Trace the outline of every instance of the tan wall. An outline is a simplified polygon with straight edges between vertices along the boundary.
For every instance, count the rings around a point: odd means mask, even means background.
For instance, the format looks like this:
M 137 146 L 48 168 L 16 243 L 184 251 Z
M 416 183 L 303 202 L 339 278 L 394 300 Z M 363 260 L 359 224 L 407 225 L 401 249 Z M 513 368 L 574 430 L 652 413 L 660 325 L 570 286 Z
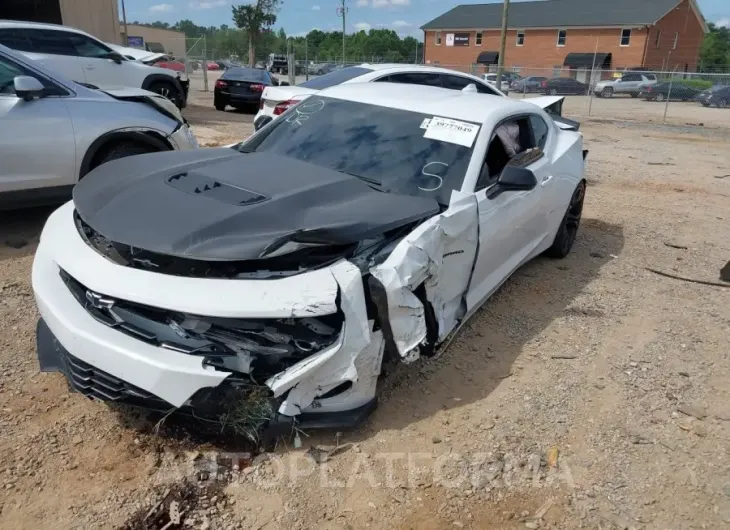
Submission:
M 174 55 L 178 58 L 185 58 L 186 48 L 185 34 L 182 32 L 129 24 L 127 30 L 129 36 L 140 36 L 144 38 L 145 42 L 155 42 L 163 45 L 166 52 Z M 124 30 L 122 26 L 121 30 L 122 34 Z
M 117 0 L 59 0 L 63 24 L 82 30 L 106 42 L 115 43 L 120 43 L 119 18 Z
M 689 4 L 688 0 L 685 0 L 659 21 L 656 26 L 652 27 L 649 36 L 645 60 L 647 68 L 673 70 L 676 66 L 678 71 L 684 71 L 685 64 L 689 72 L 695 70 L 698 62 L 700 48 L 704 35 L 703 27 Z M 678 32 L 677 47 L 673 49 L 675 36 Z
M 516 46 L 517 30 L 508 30 L 504 64 L 508 67 L 518 66 L 525 68 L 552 68 L 563 63 L 568 52 L 591 53 L 595 51 L 612 54 L 612 67 L 628 67 L 641 66 L 646 38 L 646 29 L 633 28 L 629 46 L 620 46 L 621 28 L 571 29 L 567 27 L 567 37 L 565 46 L 557 46 L 558 29 L 527 29 L 523 46 Z M 469 46 L 445 46 L 446 34 L 461 31 L 441 30 L 442 45 L 435 45 L 435 32 L 427 31 L 425 37 L 425 59 L 433 64 L 436 60 L 443 66 L 458 66 L 467 70 L 482 51 L 498 51 L 500 46 L 500 30 L 484 30 L 481 47 L 475 45 L 476 31 L 470 31 Z

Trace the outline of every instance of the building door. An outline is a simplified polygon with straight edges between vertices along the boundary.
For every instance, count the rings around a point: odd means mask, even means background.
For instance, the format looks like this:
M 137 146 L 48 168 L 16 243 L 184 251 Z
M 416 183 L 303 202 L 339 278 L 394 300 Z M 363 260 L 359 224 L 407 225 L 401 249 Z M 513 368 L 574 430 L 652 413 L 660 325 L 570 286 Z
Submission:
M 579 69 L 577 69 L 575 79 L 580 82 L 585 83 L 587 83 L 589 70 L 582 68 Z
M 59 0 L 0 0 L 0 19 L 15 20 L 58 24 L 62 24 L 62 18 Z

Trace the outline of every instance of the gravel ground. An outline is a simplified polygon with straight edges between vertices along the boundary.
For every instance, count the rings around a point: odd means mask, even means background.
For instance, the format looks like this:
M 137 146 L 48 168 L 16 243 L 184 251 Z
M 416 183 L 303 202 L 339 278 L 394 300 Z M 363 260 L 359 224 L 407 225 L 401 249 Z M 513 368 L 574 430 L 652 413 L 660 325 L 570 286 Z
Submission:
M 559 262 L 540 258 L 520 269 L 467 325 L 442 357 L 429 363 L 394 367 L 383 381 L 381 404 L 371 419 L 354 433 L 300 435 L 301 448 L 283 441 L 275 451 L 256 457 L 183 437 L 132 414 L 69 394 L 62 376 L 38 373 L 34 347 L 35 310 L 29 272 L 39 232 L 49 209 L 0 214 L 0 528 L 21 529 L 163 528 L 171 504 L 179 503 L 185 529 L 428 529 L 727 528 L 730 521 L 730 290 L 672 279 L 649 272 L 646 268 L 717 283 L 719 270 L 730 258 L 730 176 L 730 151 L 730 129 L 587 120 L 583 127 L 589 153 L 589 185 L 582 227 L 571 256 Z M 186 111 L 196 131 L 215 130 L 225 140 L 249 134 L 251 115 L 207 110 L 203 100 Z

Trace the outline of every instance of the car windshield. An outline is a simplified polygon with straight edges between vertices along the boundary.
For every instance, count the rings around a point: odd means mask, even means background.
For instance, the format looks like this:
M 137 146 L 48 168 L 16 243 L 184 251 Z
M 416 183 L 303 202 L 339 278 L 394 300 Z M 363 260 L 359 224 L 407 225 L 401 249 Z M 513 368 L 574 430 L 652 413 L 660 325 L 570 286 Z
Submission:
M 237 148 L 242 152 L 269 152 L 348 174 L 365 181 L 378 190 L 433 198 L 443 205 L 448 204 L 452 190 L 460 190 L 472 153 L 472 145 L 480 125 L 454 120 L 445 120 L 461 131 L 448 133 L 439 128 L 443 121 L 433 122 L 434 116 L 420 113 L 312 95 Z M 450 142 L 432 138 L 449 136 Z M 471 131 L 465 134 L 464 129 Z
M 243 81 L 263 82 L 268 81 L 268 77 L 266 71 L 261 69 L 247 68 L 234 67 L 227 70 L 222 77 L 222 79 L 233 79 Z
M 298 86 L 304 87 L 312 89 L 320 90 L 340 84 L 365 74 L 373 71 L 372 69 L 361 67 L 348 67 L 335 70 L 329 73 L 322 75 L 300 84 Z

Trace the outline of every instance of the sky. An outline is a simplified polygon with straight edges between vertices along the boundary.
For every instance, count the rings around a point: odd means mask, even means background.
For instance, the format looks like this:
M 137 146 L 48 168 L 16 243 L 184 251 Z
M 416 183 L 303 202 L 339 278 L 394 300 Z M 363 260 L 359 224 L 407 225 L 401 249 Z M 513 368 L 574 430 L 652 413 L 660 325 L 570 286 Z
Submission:
M 345 0 L 347 7 L 347 32 L 377 28 L 393 29 L 403 36 L 410 35 L 422 37 L 422 31 L 417 28 L 458 4 L 490 3 L 489 0 Z M 125 0 L 128 23 L 134 20 L 145 22 L 160 21 L 172 23 L 186 18 L 201 26 L 219 26 L 224 23 L 232 26 L 231 5 L 247 4 L 247 0 Z M 305 34 L 313 29 L 319 29 L 324 31 L 341 30 L 342 22 L 336 12 L 341 0 L 285 0 L 279 13 L 276 28 L 283 27 L 288 34 L 293 36 Z M 730 27 L 730 0 L 697 0 L 706 20 Z

